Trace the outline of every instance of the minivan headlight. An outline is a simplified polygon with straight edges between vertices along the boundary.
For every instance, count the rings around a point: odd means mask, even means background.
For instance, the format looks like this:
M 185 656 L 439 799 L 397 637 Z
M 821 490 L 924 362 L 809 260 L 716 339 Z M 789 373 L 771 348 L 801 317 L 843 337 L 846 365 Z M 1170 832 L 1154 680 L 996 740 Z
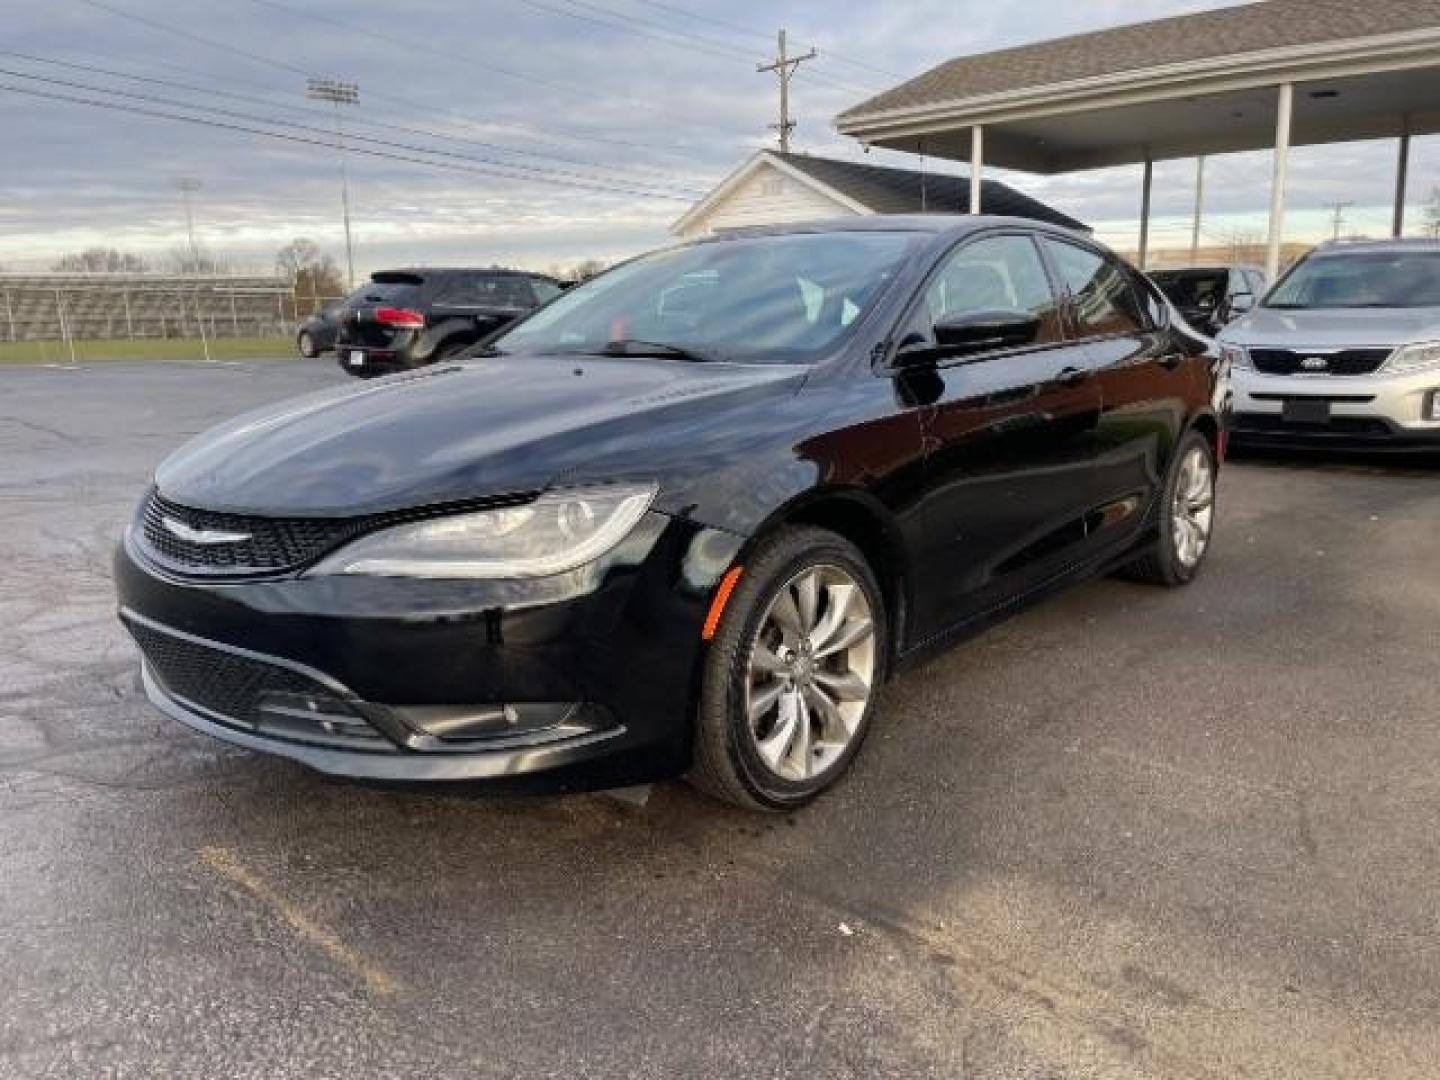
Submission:
M 612 549 L 633 529 L 650 505 L 657 491 L 655 485 L 617 484 L 548 492 L 530 503 L 470 513 L 455 514 L 391 527 L 359 538 L 324 559 L 308 573 L 312 576 L 344 574 L 400 577 L 482 579 L 531 578 L 563 573 L 589 563 Z
M 1382 370 L 1386 374 L 1406 374 L 1440 368 L 1440 342 L 1426 342 L 1402 346 L 1396 349 L 1387 360 Z

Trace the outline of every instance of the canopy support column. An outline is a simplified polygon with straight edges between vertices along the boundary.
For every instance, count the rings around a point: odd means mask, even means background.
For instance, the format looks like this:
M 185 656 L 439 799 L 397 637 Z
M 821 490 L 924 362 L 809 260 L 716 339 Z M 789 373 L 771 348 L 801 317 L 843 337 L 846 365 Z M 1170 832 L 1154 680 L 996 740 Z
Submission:
M 970 211 L 973 216 L 982 213 L 982 201 L 981 197 L 983 162 L 983 127 L 975 124 L 971 130 Z
M 1190 261 L 1192 265 L 1197 264 L 1199 248 L 1203 210 L 1204 188 L 1205 156 L 1201 155 L 1197 159 L 1195 194 L 1190 252 Z
M 1267 252 L 1265 269 L 1268 279 L 1273 280 L 1278 276 L 1285 209 L 1285 193 L 1290 145 L 1293 104 L 1293 83 L 1282 83 L 1278 89 L 1277 115 Z
M 1392 231 L 1392 236 L 1398 238 L 1402 236 L 1404 228 L 1405 208 L 1411 134 L 1409 128 L 1409 117 L 1406 115 L 1398 147 L 1397 170 Z
M 1153 162 L 1147 147 L 1143 168 L 1139 242 L 1138 257 L 1139 267 L 1143 270 L 1148 268 L 1149 238 L 1153 180 Z

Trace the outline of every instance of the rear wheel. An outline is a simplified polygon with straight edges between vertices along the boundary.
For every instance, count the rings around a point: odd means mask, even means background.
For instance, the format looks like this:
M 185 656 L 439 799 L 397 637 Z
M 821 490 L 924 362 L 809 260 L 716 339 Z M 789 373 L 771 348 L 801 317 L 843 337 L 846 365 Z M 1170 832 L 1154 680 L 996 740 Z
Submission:
M 1172 587 L 1187 584 L 1199 571 L 1209 550 L 1213 532 L 1216 488 L 1216 462 L 1210 443 L 1199 433 L 1192 431 L 1183 438 L 1177 448 L 1161 505 L 1158 541 L 1151 552 L 1127 568 L 1128 577 L 1147 583 Z
M 749 808 L 784 812 L 807 803 L 841 777 L 864 741 L 888 655 L 888 625 L 880 588 L 859 550 L 839 535 L 813 527 L 781 530 L 756 548 L 728 605 L 708 651 L 697 718 L 696 753 L 691 779 L 710 794 Z
M 297 345 L 301 356 L 305 358 L 314 358 L 319 355 L 319 351 L 315 344 L 314 339 L 308 331 L 302 331 L 299 335 L 297 341 Z

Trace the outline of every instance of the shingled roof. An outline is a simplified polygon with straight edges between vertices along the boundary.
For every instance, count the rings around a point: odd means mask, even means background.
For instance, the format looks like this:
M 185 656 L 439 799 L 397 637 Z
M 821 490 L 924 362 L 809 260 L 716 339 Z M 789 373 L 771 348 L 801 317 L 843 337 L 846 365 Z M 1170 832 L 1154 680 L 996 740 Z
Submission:
M 969 209 L 970 181 L 968 177 L 914 170 L 793 153 L 766 151 L 768 155 L 804 173 L 819 183 L 861 204 L 876 213 L 891 214 L 934 212 L 962 213 Z M 984 178 L 982 182 L 982 208 L 985 213 L 1030 218 L 1088 232 L 1088 226 L 999 181 Z
M 1279 49 L 1384 36 L 1440 26 L 1440 0 L 1269 0 L 1115 28 L 954 59 L 839 114 L 838 123 L 886 112 L 1070 82 Z

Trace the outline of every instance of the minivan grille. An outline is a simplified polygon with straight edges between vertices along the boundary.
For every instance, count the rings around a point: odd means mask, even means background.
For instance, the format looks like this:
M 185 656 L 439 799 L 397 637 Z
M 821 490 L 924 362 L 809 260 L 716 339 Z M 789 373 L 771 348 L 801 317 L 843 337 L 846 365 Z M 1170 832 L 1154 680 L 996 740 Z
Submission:
M 1373 374 L 1382 366 L 1392 350 L 1384 348 L 1360 348 L 1335 351 L 1319 350 L 1253 349 L 1249 351 L 1251 362 L 1257 372 L 1272 375 L 1319 375 L 1356 376 Z M 1324 361 L 1323 367 L 1316 361 Z
M 368 519 L 332 519 L 267 518 L 199 510 L 171 503 L 152 491 L 145 503 L 143 515 L 143 542 L 146 553 L 162 566 L 189 575 L 225 575 L 272 573 L 292 570 L 307 564 L 328 550 L 366 530 L 371 524 Z
M 327 744 L 360 742 L 379 749 L 384 740 L 350 704 L 319 683 L 288 668 L 160 630 L 151 624 L 127 617 L 123 620 L 143 653 L 150 672 L 166 691 L 226 723 L 295 740 Z

